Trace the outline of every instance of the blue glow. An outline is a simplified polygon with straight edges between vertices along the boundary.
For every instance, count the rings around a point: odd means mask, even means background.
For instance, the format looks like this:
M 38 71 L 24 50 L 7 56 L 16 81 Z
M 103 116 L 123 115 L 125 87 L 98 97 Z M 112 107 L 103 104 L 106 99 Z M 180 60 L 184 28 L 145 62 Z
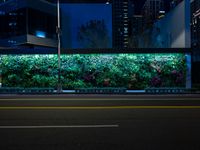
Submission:
M 105 22 L 106 27 L 108 31 L 109 40 L 109 44 L 108 47 L 102 47 L 105 48 L 111 48 L 112 46 L 112 5 L 110 4 L 81 4 L 76 4 L 62 3 L 61 6 L 61 17 L 62 23 L 61 21 L 62 35 L 61 39 L 62 43 L 62 47 L 65 48 L 85 48 L 81 46 L 77 39 L 77 34 L 79 30 L 78 30 L 81 25 L 85 24 L 91 20 L 104 20 Z
M 46 33 L 42 31 L 36 31 L 36 36 L 42 38 L 46 38 Z

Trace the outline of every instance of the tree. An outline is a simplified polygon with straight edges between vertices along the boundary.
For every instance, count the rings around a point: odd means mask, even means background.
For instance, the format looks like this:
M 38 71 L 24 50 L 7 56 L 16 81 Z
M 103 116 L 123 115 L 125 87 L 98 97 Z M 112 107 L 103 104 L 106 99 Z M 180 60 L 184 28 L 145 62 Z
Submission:
M 78 36 L 77 34 L 78 41 L 82 48 L 107 48 L 109 47 L 110 39 L 108 33 L 108 31 L 105 24 L 104 20 L 91 20 L 85 24 L 81 25 L 79 29 Z

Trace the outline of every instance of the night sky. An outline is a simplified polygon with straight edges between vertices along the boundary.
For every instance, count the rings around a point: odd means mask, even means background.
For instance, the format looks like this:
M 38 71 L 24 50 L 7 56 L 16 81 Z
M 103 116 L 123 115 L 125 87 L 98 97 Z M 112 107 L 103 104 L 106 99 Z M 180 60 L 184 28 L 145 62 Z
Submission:
M 112 46 L 112 7 L 111 5 L 101 4 L 77 4 L 73 3 L 73 4 L 66 3 L 62 3 L 61 5 L 62 11 L 62 27 L 63 31 L 62 38 L 62 44 L 64 48 L 82 48 L 77 39 L 77 34 L 81 25 L 85 24 L 91 20 L 104 20 L 105 22 L 106 27 L 108 31 L 108 36 L 109 34 L 110 40 L 109 47 L 105 47 L 107 48 L 111 48 Z

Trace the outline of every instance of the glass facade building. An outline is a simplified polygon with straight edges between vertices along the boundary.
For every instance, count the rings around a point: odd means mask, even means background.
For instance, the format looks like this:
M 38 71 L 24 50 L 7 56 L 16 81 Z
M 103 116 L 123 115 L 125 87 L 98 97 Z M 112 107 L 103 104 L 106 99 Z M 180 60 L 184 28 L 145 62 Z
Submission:
M 130 18 L 133 16 L 134 12 L 134 7 L 133 3 L 129 0 L 123 0 L 125 1 L 120 0 L 116 0 L 112 2 L 112 6 L 113 24 L 113 48 L 127 48 L 129 44 L 128 45 L 129 40 L 128 39 L 130 33 L 129 29 L 130 30 L 129 26 L 130 22 Z
M 0 18 L 1 22 L 0 27 L 0 42 L 1 46 L 8 46 L 29 45 L 35 45 L 51 47 L 56 47 L 56 6 L 50 3 L 44 1 L 36 0 L 38 1 L 24 0 L 11 0 L 0 4 Z

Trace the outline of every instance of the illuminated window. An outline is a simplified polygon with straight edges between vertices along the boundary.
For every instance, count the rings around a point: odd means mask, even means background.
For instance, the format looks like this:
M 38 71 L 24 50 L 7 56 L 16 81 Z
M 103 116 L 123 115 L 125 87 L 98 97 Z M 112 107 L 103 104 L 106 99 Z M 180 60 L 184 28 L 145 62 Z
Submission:
M 36 36 L 42 38 L 46 38 L 46 33 L 42 31 L 36 31 Z

